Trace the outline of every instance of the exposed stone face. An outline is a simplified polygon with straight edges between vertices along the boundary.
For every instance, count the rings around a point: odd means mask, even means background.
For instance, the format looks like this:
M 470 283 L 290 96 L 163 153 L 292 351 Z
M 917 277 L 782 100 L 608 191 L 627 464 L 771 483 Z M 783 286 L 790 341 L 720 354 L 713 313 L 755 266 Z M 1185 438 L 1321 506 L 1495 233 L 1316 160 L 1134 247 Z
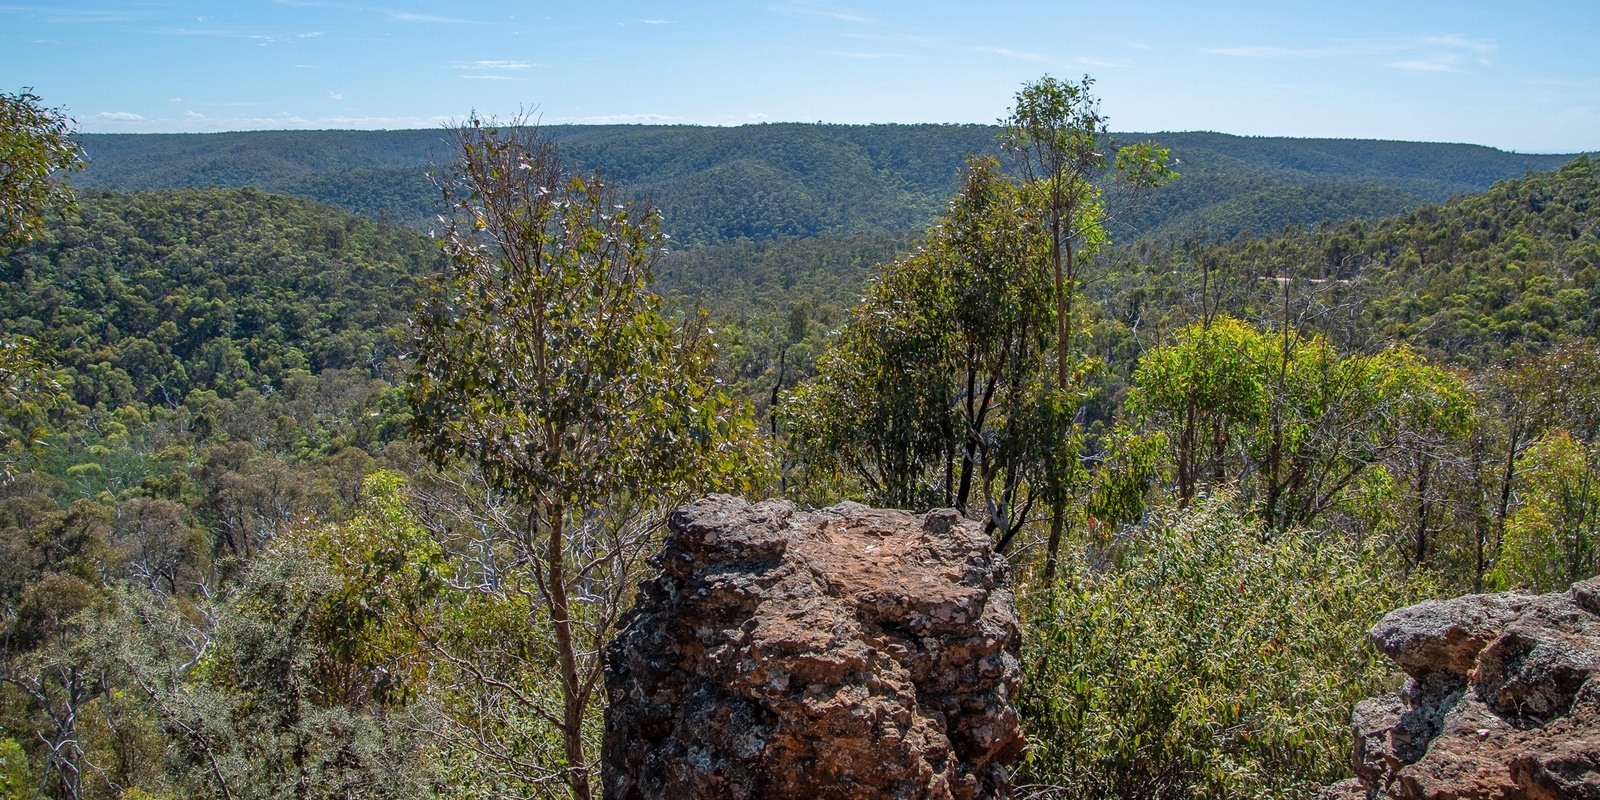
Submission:
M 782 500 L 753 504 L 715 495 L 676 511 L 659 564 L 662 574 L 642 584 L 638 602 L 607 651 L 607 706 L 603 765 L 604 795 L 612 800 L 651 798 L 992 798 L 1006 796 L 1006 765 L 1019 755 L 1025 741 L 1010 701 L 1020 677 L 1018 620 L 1005 579 L 1006 567 L 978 526 L 945 509 L 921 516 L 848 504 L 804 514 Z
M 1392 612 L 1370 630 L 1371 641 L 1410 676 L 1400 693 L 1359 703 L 1352 715 L 1354 780 L 1325 790 L 1325 798 L 1403 798 L 1407 800 L 1600 800 L 1600 578 L 1574 585 L 1569 592 L 1535 596 L 1518 594 L 1480 595 L 1424 603 Z

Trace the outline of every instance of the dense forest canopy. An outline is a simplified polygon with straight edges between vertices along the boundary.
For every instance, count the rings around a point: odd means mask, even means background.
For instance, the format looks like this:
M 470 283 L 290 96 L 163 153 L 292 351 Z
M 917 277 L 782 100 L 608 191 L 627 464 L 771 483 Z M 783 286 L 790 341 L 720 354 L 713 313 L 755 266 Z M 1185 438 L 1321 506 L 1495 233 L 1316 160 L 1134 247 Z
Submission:
M 957 184 L 956 175 L 967 153 L 997 154 L 997 127 L 976 125 L 815 125 L 786 123 L 735 127 L 550 125 L 542 128 L 575 166 L 599 170 L 662 207 L 666 232 L 687 245 L 886 230 L 917 232 L 932 222 Z M 1285 225 L 1388 214 L 1486 189 L 1495 181 L 1558 167 L 1574 156 L 1515 154 L 1480 146 L 1382 141 L 1243 137 L 1212 133 L 1126 134 L 1116 136 L 1129 142 L 1154 137 L 1171 149 L 1186 180 L 1173 183 L 1120 224 L 1124 239 L 1147 233 L 1277 231 Z M 89 134 L 81 137 L 91 162 L 78 183 L 119 190 L 248 185 L 331 204 L 364 215 L 428 227 L 439 211 L 440 199 L 426 172 L 450 159 L 443 130 L 421 131 L 269 131 L 214 134 Z
M 1105 151 L 1083 147 L 1084 174 L 1049 176 L 1017 166 L 1017 145 L 1045 141 L 1017 114 L 1003 155 L 993 127 L 772 125 L 736 128 L 549 126 L 544 140 L 498 129 L 81 137 L 90 158 L 74 212 L 58 214 L 0 261 L 0 563 L 0 797 L 586 797 L 598 733 L 597 648 L 625 606 L 671 502 L 718 487 L 821 504 L 847 499 L 912 507 L 958 505 L 1011 554 L 1028 631 L 1020 709 L 1033 744 L 1017 778 L 1044 796 L 1294 798 L 1347 773 L 1349 703 L 1393 679 L 1358 634 L 1386 609 L 1419 598 L 1494 588 L 1553 589 L 1600 567 L 1600 170 L 1589 157 L 1530 156 L 1457 145 L 1161 134 L 1178 178 L 1130 204 L 1104 179 Z M 439 163 L 452 205 L 423 172 Z

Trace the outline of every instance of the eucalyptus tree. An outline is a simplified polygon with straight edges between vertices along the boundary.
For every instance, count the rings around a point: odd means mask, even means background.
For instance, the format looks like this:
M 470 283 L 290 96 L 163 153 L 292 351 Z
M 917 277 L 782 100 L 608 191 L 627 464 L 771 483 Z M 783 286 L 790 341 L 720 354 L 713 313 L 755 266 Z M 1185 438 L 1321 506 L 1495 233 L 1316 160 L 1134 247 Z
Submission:
M 561 704 L 546 716 L 559 732 L 565 760 L 559 772 L 574 796 L 586 799 L 594 795 L 583 729 L 602 675 L 598 652 L 622 608 L 648 537 L 608 535 L 623 528 L 594 524 L 612 509 L 653 509 L 737 475 L 753 475 L 759 455 L 748 410 L 722 393 L 709 373 L 715 350 L 698 319 L 677 328 L 662 317 L 647 284 L 665 243 L 655 209 L 627 200 L 597 176 L 573 176 L 564 167 L 554 144 L 520 120 L 504 128 L 473 116 L 455 132 L 455 165 L 439 178 L 450 212 L 442 242 L 451 267 L 435 284 L 416 321 L 415 364 L 407 389 L 414 413 L 412 429 L 425 454 L 443 468 L 464 463 L 478 471 L 498 513 L 487 517 L 486 531 L 507 545 L 511 563 L 537 591 L 530 624 L 544 626 L 551 638 Z
M 1074 440 L 1077 397 L 1088 360 L 1080 355 L 1075 344 L 1078 322 L 1076 304 L 1089 260 L 1106 241 L 1107 199 L 1105 188 L 1109 183 L 1127 190 L 1119 205 L 1175 175 L 1168 169 L 1169 151 L 1148 142 L 1119 147 L 1109 136 L 1106 117 L 1100 112 L 1088 75 L 1076 84 L 1045 76 L 1022 87 L 1007 118 L 1003 120 L 1002 146 L 1016 156 L 1032 206 L 1048 231 L 1049 265 L 1055 311 L 1054 398 L 1046 405 L 1054 410 L 1050 418 L 1067 417 L 1065 429 L 1052 432 L 1066 458 L 1076 458 Z M 1051 524 L 1044 573 L 1045 582 L 1053 580 L 1069 492 L 1065 485 L 1050 485 Z M 1051 474 L 1068 476 L 1073 470 L 1055 469 Z
M 61 174 L 75 170 L 83 164 L 83 151 L 72 134 L 73 121 L 63 110 L 45 107 L 41 98 L 26 88 L 16 93 L 0 92 L 0 255 L 8 242 L 29 239 L 43 225 L 45 212 L 52 208 L 71 208 L 74 201 L 70 189 L 58 179 Z
M 1264 524 L 1280 530 L 1316 524 L 1359 492 L 1361 478 L 1374 468 L 1403 467 L 1414 489 L 1413 554 L 1418 563 L 1427 551 L 1427 535 L 1434 519 L 1428 483 L 1439 460 L 1469 433 L 1470 397 L 1464 380 L 1458 374 L 1430 364 L 1408 348 L 1398 347 L 1371 354 L 1341 354 L 1326 338 L 1261 331 L 1224 315 L 1208 324 L 1196 323 L 1179 332 L 1174 342 L 1148 350 L 1134 374 L 1126 406 L 1133 421 L 1165 442 L 1179 505 L 1187 505 L 1203 492 L 1233 487 L 1242 491 Z
M 969 159 L 960 188 L 919 252 L 885 266 L 850 322 L 818 362 L 817 375 L 789 397 L 791 444 L 807 461 L 851 473 L 874 502 L 900 507 L 950 506 L 972 515 L 974 503 L 1000 548 L 1005 550 L 1029 516 L 1040 488 L 1050 482 L 1050 445 L 1038 432 L 1049 429 L 1044 350 L 1048 347 L 1053 314 L 1043 260 L 1047 252 L 1042 229 L 1028 212 L 1019 187 L 1002 173 L 995 159 Z

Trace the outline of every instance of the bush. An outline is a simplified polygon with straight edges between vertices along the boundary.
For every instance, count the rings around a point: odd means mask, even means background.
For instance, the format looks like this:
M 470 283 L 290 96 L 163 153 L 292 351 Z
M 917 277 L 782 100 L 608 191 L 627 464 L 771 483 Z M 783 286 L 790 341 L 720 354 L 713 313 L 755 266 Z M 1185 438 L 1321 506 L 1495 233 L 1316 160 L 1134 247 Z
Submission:
M 1025 680 L 1019 703 L 1031 744 L 1020 778 L 1036 796 L 1087 798 L 1228 798 L 1307 797 L 1314 786 L 1344 777 L 1349 754 L 1348 715 L 1353 702 L 1381 690 L 1391 674 L 1363 633 L 1381 614 L 1418 596 L 1423 586 L 1383 574 L 1372 559 L 1339 541 L 1301 530 L 1270 533 L 1218 500 L 1204 500 L 1197 508 L 1160 513 L 1114 542 L 1080 548 L 1050 597 L 1041 591 L 1026 601 L 1030 611 L 1024 649 Z

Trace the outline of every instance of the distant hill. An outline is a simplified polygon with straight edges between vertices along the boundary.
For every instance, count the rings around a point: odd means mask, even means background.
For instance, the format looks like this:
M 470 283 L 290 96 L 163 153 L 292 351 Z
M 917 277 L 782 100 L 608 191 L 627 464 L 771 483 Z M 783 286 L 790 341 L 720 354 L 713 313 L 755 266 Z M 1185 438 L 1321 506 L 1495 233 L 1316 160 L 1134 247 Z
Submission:
M 663 207 L 669 232 L 687 245 L 877 231 L 919 231 L 935 217 L 954 187 L 966 153 L 994 153 L 996 127 L 972 125 L 821 125 L 784 123 L 733 127 L 661 126 L 546 126 L 571 161 L 584 169 L 600 169 Z M 1559 167 L 1574 156 L 1516 154 L 1479 146 L 1406 142 L 1242 137 L 1215 133 L 1118 134 L 1120 140 L 1155 138 L 1174 151 L 1182 177 L 1124 220 L 1119 238 L 1200 230 L 1219 235 L 1390 214 L 1489 188 L 1495 181 Z M 200 186 L 255 187 L 312 199 L 370 217 L 427 226 L 439 203 L 425 172 L 450 157 L 445 130 L 408 131 L 269 131 L 209 134 L 86 134 L 82 138 L 92 164 L 76 179 L 78 184 L 126 191 Z
M 400 225 L 379 223 L 302 200 L 248 188 L 168 190 L 128 194 L 91 190 L 82 193 L 80 214 L 52 222 L 44 234 L 0 260 L 0 334 L 24 334 L 40 341 L 51 359 L 72 377 L 62 382 L 78 405 L 113 409 L 134 402 L 169 406 L 182 402 L 191 390 L 210 390 L 229 397 L 242 389 L 276 385 L 295 370 L 357 369 L 378 372 L 394 348 L 420 290 L 418 280 L 440 268 L 443 254 L 428 238 Z

